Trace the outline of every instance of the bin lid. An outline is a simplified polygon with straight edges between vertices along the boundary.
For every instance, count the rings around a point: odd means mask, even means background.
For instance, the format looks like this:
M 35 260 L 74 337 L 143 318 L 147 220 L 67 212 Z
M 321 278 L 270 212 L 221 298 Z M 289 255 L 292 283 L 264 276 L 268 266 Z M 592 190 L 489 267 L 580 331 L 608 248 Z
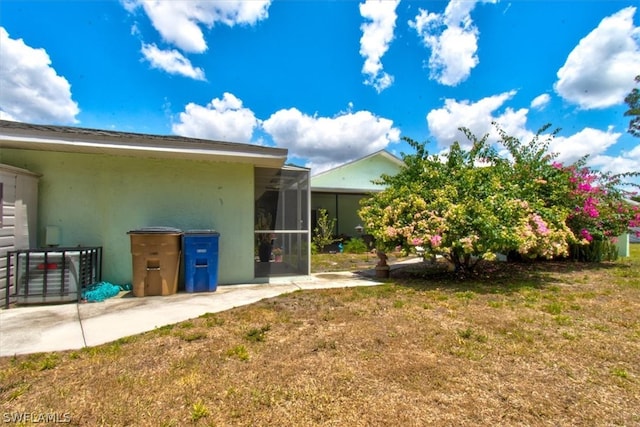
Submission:
M 191 229 L 193 230 L 188 230 L 183 233 L 186 234 L 199 234 L 214 235 L 218 235 L 220 234 L 216 231 L 211 229 Z
M 146 227 L 129 231 L 127 234 L 180 234 L 183 232 L 179 229 L 170 227 L 156 226 L 151 227 Z

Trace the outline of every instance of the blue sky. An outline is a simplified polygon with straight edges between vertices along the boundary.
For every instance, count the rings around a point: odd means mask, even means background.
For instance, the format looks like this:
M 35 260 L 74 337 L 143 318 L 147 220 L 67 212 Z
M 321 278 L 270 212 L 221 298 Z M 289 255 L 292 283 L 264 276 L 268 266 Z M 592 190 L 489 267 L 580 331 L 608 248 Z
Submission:
M 467 142 L 457 129 L 465 125 L 477 135 L 494 134 L 490 123 L 495 120 L 510 134 L 527 141 L 545 122 L 562 130 L 550 148 L 565 161 L 573 161 L 588 153 L 593 167 L 612 172 L 640 171 L 640 140 L 628 134 L 623 97 L 634 87 L 633 77 L 640 74 L 640 14 L 637 1 L 596 0 L 466 1 L 329 1 L 299 0 L 205 1 L 191 0 L 53 1 L 3 0 L 0 6 L 0 118 L 25 122 L 67 125 L 141 133 L 169 134 L 289 148 L 290 162 L 312 168 L 312 174 L 381 149 L 397 154 L 410 151 L 401 136 L 429 142 L 432 153 L 446 150 L 453 141 Z

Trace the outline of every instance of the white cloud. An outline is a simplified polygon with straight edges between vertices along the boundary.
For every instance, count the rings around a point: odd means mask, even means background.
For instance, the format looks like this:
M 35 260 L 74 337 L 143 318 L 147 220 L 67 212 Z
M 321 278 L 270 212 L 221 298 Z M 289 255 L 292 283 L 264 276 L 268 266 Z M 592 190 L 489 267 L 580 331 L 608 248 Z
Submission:
M 463 146 L 468 146 L 469 143 L 464 134 L 457 129 L 464 126 L 479 138 L 488 133 L 495 139 L 495 130 L 491 124 L 492 121 L 497 121 L 505 131 L 514 136 L 521 137 L 529 136 L 522 131 L 525 129 L 527 109 L 514 110 L 508 107 L 502 115 L 494 115 L 495 111 L 502 107 L 506 101 L 512 98 L 516 94 L 514 90 L 482 99 L 474 103 L 467 100 L 459 101 L 452 99 L 445 99 L 443 108 L 431 110 L 426 117 L 430 134 L 434 137 L 441 148 L 448 148 L 453 142 L 457 141 Z
M 242 101 L 230 93 L 224 93 L 223 99 L 215 98 L 206 106 L 190 103 L 185 107 L 185 111 L 179 114 L 179 123 L 173 124 L 172 130 L 175 134 L 189 137 L 247 143 L 251 141 L 254 129 L 259 126 L 259 121 L 251 110 L 243 107 Z
M 603 19 L 596 29 L 583 38 L 568 56 L 564 66 L 557 71 L 558 80 L 554 86 L 556 92 L 566 100 L 576 104 L 585 109 L 606 108 L 623 102 L 625 96 L 634 87 L 634 78 L 640 68 L 640 27 L 633 27 L 633 17 L 636 7 L 627 7 L 612 15 Z
M 590 158 L 588 162 L 590 166 L 605 172 L 609 172 L 613 174 L 619 174 L 640 171 L 640 144 L 639 144 L 629 151 L 621 151 L 618 156 L 615 157 L 607 155 L 597 155 Z M 627 177 L 626 181 L 640 186 L 640 177 Z M 625 187 L 629 190 L 634 191 L 638 190 L 636 187 L 632 188 Z
M 204 71 L 200 68 L 195 68 L 188 59 L 183 56 L 178 50 L 161 50 L 154 44 L 143 44 L 141 51 L 146 59 L 150 62 L 152 67 L 161 69 L 171 74 L 176 74 L 191 78 L 198 80 L 205 80 Z
M 76 115 L 80 112 L 77 104 L 72 98 L 71 87 L 68 81 L 63 77 L 58 75 L 55 69 L 51 67 L 51 59 L 45 50 L 33 48 L 25 44 L 22 39 L 10 39 L 8 32 L 0 26 L 0 117 L 4 119 L 37 123 L 77 123 Z
M 268 9 L 270 5 L 270 0 L 256 0 L 248 1 L 236 0 L 214 1 L 199 0 L 183 1 L 153 0 L 121 0 L 124 8 L 131 13 L 140 5 L 150 19 L 152 24 L 165 41 L 176 46 L 186 52 L 201 53 L 207 50 L 207 43 L 200 25 L 210 28 L 216 23 L 220 23 L 230 26 L 241 24 L 254 25 L 255 23 L 268 17 Z
M 539 110 L 543 110 L 549 103 L 551 98 L 549 94 L 542 94 L 533 99 L 530 105 L 531 108 Z
M 478 0 L 451 0 L 447 6 L 443 14 L 432 13 L 420 8 L 420 13 L 416 16 L 415 21 L 409 21 L 409 25 L 416 30 L 425 46 L 431 50 L 431 55 L 429 59 L 430 78 L 434 79 L 443 85 L 454 86 L 467 79 L 473 69 L 479 62 L 476 52 L 478 48 L 477 43 L 479 32 L 474 25 L 470 15 Z M 498 0 L 485 0 L 481 3 L 494 3 Z
M 392 40 L 397 16 L 395 10 L 400 0 L 367 0 L 359 5 L 360 15 L 370 21 L 361 25 L 361 29 L 363 34 L 360 40 L 360 54 L 366 59 L 361 71 L 368 76 L 365 83 L 374 87 L 379 93 L 388 87 L 393 83 L 393 76 L 383 71 L 383 66 L 381 62 L 381 58 L 387 51 Z
M 314 173 L 320 172 L 338 164 L 346 162 L 385 148 L 391 143 L 399 140 L 400 134 L 398 129 L 394 128 L 392 120 L 377 117 L 368 111 L 363 111 L 343 113 L 335 117 L 320 117 L 306 115 L 294 108 L 274 112 L 271 117 L 263 122 L 263 129 L 270 135 L 277 146 L 288 149 L 290 156 L 308 159 L 308 165 L 314 168 Z
M 557 160 L 566 163 L 571 163 L 576 161 L 587 154 L 591 156 L 597 156 L 603 153 L 610 147 L 616 143 L 622 134 L 617 132 L 613 132 L 611 126 L 606 132 L 604 131 L 592 128 L 585 128 L 569 137 L 557 136 L 553 139 L 549 147 L 549 151 L 559 154 Z
M 636 159 L 639 161 L 640 161 L 640 143 L 629 152 L 628 153 L 624 153 L 625 156 Z M 640 171 L 640 167 L 639 167 L 635 170 Z
M 457 128 L 466 127 L 479 138 L 489 133 L 489 143 L 496 143 L 499 136 L 490 122 L 497 122 L 498 126 L 509 135 L 517 138 L 524 143 L 528 143 L 537 133 L 526 128 L 528 109 L 515 110 L 506 106 L 501 114 L 495 114 L 516 94 L 512 91 L 484 98 L 476 102 L 447 99 L 443 107 L 428 112 L 427 121 L 430 132 L 442 151 L 447 150 L 454 141 L 458 141 L 465 149 L 470 147 L 468 140 Z M 627 172 L 640 170 L 640 145 L 628 152 L 621 152 L 617 158 L 603 154 L 618 142 L 623 133 L 613 131 L 613 125 L 605 131 L 587 127 L 572 135 L 566 136 L 556 136 L 552 138 L 549 147 L 549 152 L 558 154 L 557 160 L 566 163 L 572 163 L 589 154 L 588 165 L 594 168 L 615 173 Z M 540 135 L 543 140 L 551 135 Z M 506 155 L 506 150 L 502 150 L 502 154 Z
M 631 153 L 627 154 L 623 153 L 622 155 L 615 157 L 604 155 L 598 155 L 589 160 L 589 165 L 604 172 L 609 172 L 614 174 L 618 174 L 637 171 L 640 171 L 640 155 L 631 156 Z M 629 181 L 640 183 L 637 177 L 635 178 L 630 178 Z M 634 149 L 640 153 L 640 144 Z
M 231 93 L 224 93 L 222 98 L 214 98 L 206 107 L 190 102 L 179 116 L 179 121 L 172 126 L 173 132 L 178 135 L 198 138 L 236 142 L 253 142 L 254 131 L 260 128 L 269 135 L 276 146 L 289 149 L 289 156 L 307 160 L 306 167 L 313 167 L 315 173 L 385 148 L 391 143 L 399 141 L 400 133 L 391 120 L 378 117 L 367 111 L 342 112 L 334 117 L 309 116 L 294 108 L 279 110 L 263 121 L 259 120 L 249 108 L 243 107 L 243 102 Z

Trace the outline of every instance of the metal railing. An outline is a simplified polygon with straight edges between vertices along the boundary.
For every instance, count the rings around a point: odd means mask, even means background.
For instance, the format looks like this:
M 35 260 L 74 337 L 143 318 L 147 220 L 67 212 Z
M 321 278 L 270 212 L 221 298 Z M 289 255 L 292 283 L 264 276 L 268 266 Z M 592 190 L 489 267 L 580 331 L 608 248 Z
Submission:
M 102 280 L 102 247 L 58 247 L 54 248 L 44 248 L 7 251 L 6 267 L 5 309 L 9 307 L 12 302 L 31 304 L 60 302 L 81 301 L 82 289 Z

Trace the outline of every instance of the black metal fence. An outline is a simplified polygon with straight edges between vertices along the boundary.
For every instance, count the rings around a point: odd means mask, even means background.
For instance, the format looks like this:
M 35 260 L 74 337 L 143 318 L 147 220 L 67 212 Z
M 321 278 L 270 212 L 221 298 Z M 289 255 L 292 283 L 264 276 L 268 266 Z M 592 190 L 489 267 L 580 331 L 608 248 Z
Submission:
M 40 304 L 81 301 L 82 289 L 102 280 L 102 247 L 68 247 L 66 248 L 46 248 L 9 251 L 7 255 L 6 270 L 5 307 L 8 308 L 12 303 L 23 304 Z

